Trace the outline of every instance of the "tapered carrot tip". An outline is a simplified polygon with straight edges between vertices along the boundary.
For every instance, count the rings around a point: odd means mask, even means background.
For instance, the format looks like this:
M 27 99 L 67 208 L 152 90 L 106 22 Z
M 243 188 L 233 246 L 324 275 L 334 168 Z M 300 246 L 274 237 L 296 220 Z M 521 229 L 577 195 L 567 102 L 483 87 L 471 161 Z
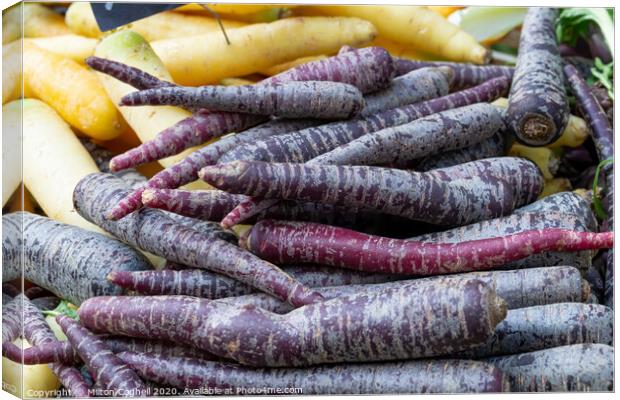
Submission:
M 62 330 L 66 335 L 68 328 L 69 328 L 72 321 L 70 318 L 64 315 L 57 315 L 55 319 L 58 324 L 62 329 Z
M 127 273 L 127 271 L 112 271 L 107 275 L 106 279 L 111 282 L 123 288 L 129 286 L 131 282 L 131 274 Z
M 142 198 L 142 193 L 146 189 L 140 188 L 135 190 L 129 194 L 124 198 L 106 214 L 106 219 L 113 221 L 116 221 L 139 209 L 143 207 Z

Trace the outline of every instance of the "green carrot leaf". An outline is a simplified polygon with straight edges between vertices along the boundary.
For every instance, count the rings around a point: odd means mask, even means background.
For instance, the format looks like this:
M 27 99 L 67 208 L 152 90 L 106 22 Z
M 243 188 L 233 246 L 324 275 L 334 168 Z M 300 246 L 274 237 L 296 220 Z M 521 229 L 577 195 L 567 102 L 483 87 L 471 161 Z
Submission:
M 57 307 L 53 310 L 49 310 L 43 311 L 43 314 L 47 316 L 53 316 L 64 315 L 76 320 L 78 320 L 77 307 L 66 300 L 62 300 Z
M 598 218 L 603 219 L 607 219 L 607 214 L 603 207 L 602 203 L 598 194 L 599 180 L 599 175 L 602 168 L 613 163 L 613 159 L 611 158 L 602 161 L 599 163 L 595 172 L 593 186 L 593 204 L 594 210 Z

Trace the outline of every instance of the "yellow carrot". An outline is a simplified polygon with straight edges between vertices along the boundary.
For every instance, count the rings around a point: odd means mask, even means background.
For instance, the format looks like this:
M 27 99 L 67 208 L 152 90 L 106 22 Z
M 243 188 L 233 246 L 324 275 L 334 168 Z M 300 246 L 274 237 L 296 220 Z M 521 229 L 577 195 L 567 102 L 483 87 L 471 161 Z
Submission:
M 213 4 L 207 3 L 207 5 L 211 11 L 224 15 L 228 14 L 231 15 L 241 15 L 254 14 L 263 11 L 269 10 L 275 7 L 290 8 L 298 7 L 297 5 L 291 4 L 221 4 Z M 208 12 L 202 5 L 194 3 L 192 4 L 188 4 L 175 9 L 175 11 Z
M 480 44 L 470 35 L 449 22 L 439 14 L 425 7 L 419 6 L 313 6 L 319 11 L 328 15 L 356 17 L 372 22 L 378 30 L 380 37 L 397 42 L 414 49 L 444 58 L 451 61 L 468 62 L 481 64 L 489 62 L 490 52 Z
M 392 56 L 406 59 L 417 60 L 435 60 L 438 58 L 433 56 L 405 45 L 379 37 L 369 44 L 369 46 L 377 46 L 385 48 Z
M 570 114 L 568 122 L 566 127 L 558 139 L 554 142 L 546 146 L 547 148 L 554 149 L 564 147 L 578 147 L 582 145 L 589 136 L 589 130 L 586 122 L 581 118 Z M 508 106 L 508 98 L 499 98 L 493 102 L 493 104 L 504 108 Z
M 335 53 L 345 44 L 358 47 L 368 43 L 376 37 L 376 29 L 368 22 L 356 18 L 300 17 L 280 20 L 266 24 L 255 24 L 227 31 L 230 44 L 227 43 L 222 33 L 218 32 L 183 38 L 170 39 L 152 42 L 151 45 L 177 83 L 185 85 L 200 85 L 218 83 L 222 78 L 248 75 L 287 61 L 306 56 Z
M 3 107 L 3 125 L 5 117 L 11 127 L 11 131 L 23 129 L 23 183 L 49 218 L 100 232 L 101 230 L 84 219 L 73 210 L 72 196 L 74 187 L 83 176 L 98 171 L 96 164 L 77 138 L 67 123 L 47 104 L 34 99 L 12 101 Z
M 516 143 L 514 143 L 508 152 L 508 156 L 521 157 L 529 159 L 537 165 L 545 179 L 549 180 L 553 179 L 558 169 L 560 162 L 559 158 L 551 149 L 544 147 L 531 147 Z
M 556 193 L 568 191 L 572 190 L 572 186 L 570 182 L 567 178 L 554 178 L 552 179 L 546 180 L 541 194 L 538 199 L 540 199 Z
M 229 86 L 234 86 L 251 85 L 257 82 L 249 80 L 248 79 L 238 78 L 225 78 L 220 81 L 220 85 Z
M 22 28 L 21 9 L 24 3 L 20 2 L 5 10 L 4 10 L 2 18 L 2 43 L 6 44 L 18 39 L 22 36 Z
M 22 45 L 21 40 L 17 40 L 3 45 L 2 50 L 2 104 L 3 104 L 16 99 L 22 97 Z
M 297 66 L 303 64 L 314 61 L 321 60 L 328 57 L 325 55 L 318 55 L 312 56 L 304 57 L 273 66 L 264 70 L 260 71 L 261 74 L 268 76 L 272 76 L 292 68 Z
M 137 33 L 127 30 L 122 30 L 105 37 L 98 45 L 95 51 L 96 56 L 113 60 L 135 67 L 166 81 L 172 81 L 170 75 L 162 63 L 146 41 Z M 121 113 L 142 142 L 151 140 L 164 129 L 190 116 L 190 112 L 180 108 L 171 106 L 141 106 L 137 107 L 118 107 Z M 99 78 L 109 96 L 115 104 L 119 104 L 121 98 L 136 89 L 105 74 L 98 73 Z M 160 164 L 167 167 L 184 158 L 198 148 L 193 147 L 177 155 L 160 160 Z M 197 181 L 190 185 L 194 188 L 209 188 L 208 184 Z
M 429 6 L 427 7 L 435 12 L 436 12 L 444 17 L 448 16 L 454 12 L 464 7 L 460 6 Z
M 17 114 L 9 116 L 4 114 L 2 118 L 2 206 L 4 207 L 20 185 L 22 178 L 21 172 L 22 160 L 22 151 L 21 120 Z
M 130 29 L 142 35 L 147 41 L 151 41 L 170 38 L 191 36 L 211 32 L 220 32 L 221 30 L 216 20 L 205 16 L 193 15 L 171 12 L 162 12 L 131 23 L 116 29 Z M 67 25 L 74 33 L 93 38 L 98 38 L 103 35 L 98 26 L 89 3 L 75 2 L 68 8 L 65 19 Z M 246 25 L 242 22 L 227 20 L 222 20 L 225 29 L 232 29 Z
M 53 108 L 72 126 L 90 137 L 102 140 L 108 140 L 119 136 L 123 128 L 121 117 L 95 75 L 85 67 L 72 60 L 47 51 L 29 42 L 24 42 L 23 63 L 24 79 L 33 96 L 42 100 Z
M 24 37 L 43 37 L 70 34 L 71 32 L 65 24 L 63 17 L 49 8 L 36 3 L 23 2 L 21 6 L 13 7 L 3 14 L 3 27 L 5 24 L 12 25 L 16 25 L 21 26 L 23 21 L 23 25 Z M 22 6 L 23 8 L 23 20 L 22 18 Z
M 26 39 L 26 42 L 32 43 L 41 48 L 53 53 L 73 60 L 83 65 L 85 58 L 93 55 L 97 40 L 83 36 L 71 34 L 69 35 L 65 35 L 49 37 Z

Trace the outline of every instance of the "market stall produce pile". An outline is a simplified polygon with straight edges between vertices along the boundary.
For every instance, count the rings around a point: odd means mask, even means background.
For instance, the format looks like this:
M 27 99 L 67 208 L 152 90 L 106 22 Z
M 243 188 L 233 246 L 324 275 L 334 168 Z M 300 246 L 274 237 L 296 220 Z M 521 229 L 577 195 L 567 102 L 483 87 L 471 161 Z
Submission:
M 613 46 L 605 42 L 606 27 L 601 23 L 567 29 L 578 9 L 505 9 L 497 18 L 499 32 L 468 31 L 482 7 L 334 6 L 213 5 L 212 10 L 193 4 L 152 16 L 110 32 L 100 32 L 87 2 L 52 6 L 25 3 L 23 73 L 19 65 L 14 8 L 3 15 L 3 55 L 3 140 L 15 146 L 23 144 L 23 176 L 3 175 L 2 259 L 3 263 L 3 382 L 16 394 L 64 388 L 63 396 L 133 396 L 211 394 L 332 394 L 465 393 L 519 391 L 612 391 L 613 385 L 613 77 L 608 62 L 613 61 Z M 21 165 L 20 155 L 3 149 L 3 170 Z M 511 56 L 510 36 L 521 31 Z M 585 31 L 595 34 L 586 47 Z

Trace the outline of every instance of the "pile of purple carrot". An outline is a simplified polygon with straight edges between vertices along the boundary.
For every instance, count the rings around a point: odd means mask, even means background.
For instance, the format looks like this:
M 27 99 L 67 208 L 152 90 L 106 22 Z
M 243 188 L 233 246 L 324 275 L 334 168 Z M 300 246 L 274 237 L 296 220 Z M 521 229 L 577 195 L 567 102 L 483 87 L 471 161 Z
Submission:
M 91 56 L 88 65 L 138 89 L 122 99 L 123 106 L 174 105 L 191 109 L 194 115 L 166 129 L 154 139 L 121 155 L 101 154 L 102 172 L 84 177 L 74 190 L 74 210 L 109 233 L 108 237 L 25 212 L 3 216 L 3 282 L 24 274 L 24 278 L 46 290 L 42 295 L 19 294 L 8 300 L 3 313 L 3 356 L 25 364 L 50 363 L 63 384 L 75 396 L 95 395 L 97 390 L 119 396 L 218 394 L 358 394 L 532 391 L 609 391 L 613 389 L 613 171 L 610 164 L 603 168 L 605 193 L 561 192 L 540 199 L 545 179 L 536 165 L 528 159 L 504 156 L 513 141 L 540 147 L 560 139 L 570 115 L 569 94 L 577 100 L 577 111 L 588 123 L 599 161 L 613 158 L 613 130 L 602 107 L 578 71 L 561 58 L 553 29 L 554 9 L 531 8 L 523 25 L 517 67 L 398 60 L 381 48 L 343 48 L 338 55 L 301 65 L 251 86 L 182 87 L 113 61 Z M 55 318 L 69 341 L 57 341 L 36 301 L 52 294 L 77 306 L 77 320 L 61 313 Z M 220 137 L 147 180 L 132 167 L 173 155 Z M 592 211 L 591 199 L 603 196 L 608 219 L 601 222 Z M 215 189 L 191 192 L 177 188 L 200 178 Z M 155 269 L 141 251 L 167 259 L 164 269 Z M 33 346 L 24 350 L 11 342 L 22 334 Z M 509 97 L 506 110 L 492 103 L 501 97 Z

